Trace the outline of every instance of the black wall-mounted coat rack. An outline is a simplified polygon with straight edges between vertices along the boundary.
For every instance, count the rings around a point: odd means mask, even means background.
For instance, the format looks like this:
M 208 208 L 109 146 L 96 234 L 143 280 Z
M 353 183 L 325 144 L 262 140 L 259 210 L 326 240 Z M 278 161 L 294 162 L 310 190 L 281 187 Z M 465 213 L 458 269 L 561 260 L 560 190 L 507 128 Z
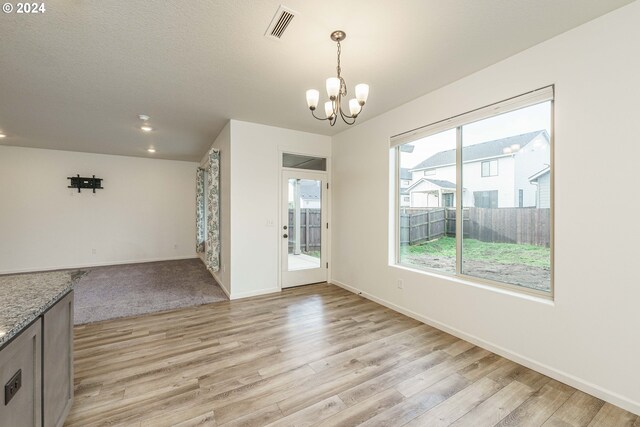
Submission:
M 103 189 L 102 184 L 102 179 L 96 178 L 94 174 L 91 178 L 86 177 L 82 177 L 81 178 L 79 174 L 75 177 L 67 177 L 71 182 L 68 188 L 77 188 L 79 194 L 82 188 L 88 189 L 92 189 L 94 194 L 96 191 L 96 189 Z

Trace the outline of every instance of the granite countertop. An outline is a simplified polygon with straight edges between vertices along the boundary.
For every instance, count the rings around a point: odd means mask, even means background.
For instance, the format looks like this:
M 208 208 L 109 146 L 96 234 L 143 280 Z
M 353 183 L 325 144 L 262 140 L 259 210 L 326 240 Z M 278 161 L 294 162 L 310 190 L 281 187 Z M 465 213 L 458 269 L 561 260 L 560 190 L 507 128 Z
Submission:
M 20 332 L 33 321 L 72 289 L 74 284 L 85 273 L 77 271 L 57 271 L 53 272 L 34 273 L 0 276 L 0 347 Z

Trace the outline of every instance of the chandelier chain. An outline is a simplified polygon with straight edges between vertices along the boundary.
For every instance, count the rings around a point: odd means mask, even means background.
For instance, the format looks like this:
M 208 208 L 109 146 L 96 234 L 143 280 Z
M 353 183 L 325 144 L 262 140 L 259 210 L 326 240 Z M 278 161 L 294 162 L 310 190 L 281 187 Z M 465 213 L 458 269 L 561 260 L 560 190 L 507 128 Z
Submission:
M 339 40 L 337 43 L 337 77 L 340 78 L 341 78 L 341 64 L 340 60 L 341 52 L 341 45 Z
M 340 81 L 340 93 L 338 93 L 342 96 L 346 96 L 347 94 L 346 82 L 344 80 L 341 75 L 341 44 L 339 40 L 337 42 L 337 76 Z

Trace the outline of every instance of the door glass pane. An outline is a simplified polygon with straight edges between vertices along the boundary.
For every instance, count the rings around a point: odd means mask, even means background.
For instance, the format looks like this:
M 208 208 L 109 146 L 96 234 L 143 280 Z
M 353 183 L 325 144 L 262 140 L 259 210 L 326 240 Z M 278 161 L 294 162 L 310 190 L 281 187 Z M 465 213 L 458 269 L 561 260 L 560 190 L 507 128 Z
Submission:
M 321 180 L 297 179 L 288 179 L 288 209 L 289 213 L 288 228 L 288 271 L 321 268 L 321 234 L 322 214 L 321 210 L 322 194 L 322 184 Z
M 452 273 L 456 270 L 456 130 L 452 129 L 400 146 L 399 150 L 400 160 L 400 172 L 398 194 L 400 198 L 399 206 L 400 246 L 399 260 L 401 264 L 413 267 L 432 269 Z
M 550 254 L 550 167 L 551 159 L 550 148 L 551 102 L 546 102 L 473 123 L 462 127 L 463 242 L 461 272 L 467 275 L 549 292 L 551 263 Z

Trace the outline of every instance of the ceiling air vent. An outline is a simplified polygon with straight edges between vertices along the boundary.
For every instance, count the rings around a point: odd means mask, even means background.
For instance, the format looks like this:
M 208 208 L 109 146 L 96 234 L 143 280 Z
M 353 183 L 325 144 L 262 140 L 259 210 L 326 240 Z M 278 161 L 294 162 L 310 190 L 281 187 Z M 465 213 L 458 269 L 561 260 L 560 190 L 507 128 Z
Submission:
M 282 36 L 296 14 L 294 11 L 281 5 L 280 6 L 265 33 L 266 37 L 275 39 L 279 40 Z

